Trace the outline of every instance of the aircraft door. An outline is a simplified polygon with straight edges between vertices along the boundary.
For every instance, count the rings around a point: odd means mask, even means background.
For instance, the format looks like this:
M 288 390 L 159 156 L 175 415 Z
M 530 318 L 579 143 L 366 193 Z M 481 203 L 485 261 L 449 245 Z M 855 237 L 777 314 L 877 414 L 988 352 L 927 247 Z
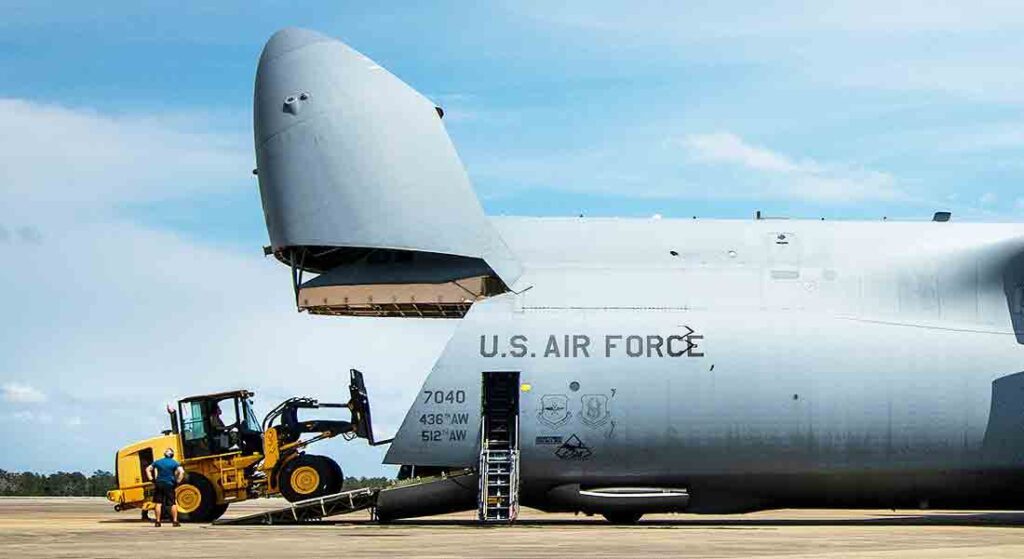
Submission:
M 484 372 L 483 377 L 482 395 L 483 439 L 510 450 L 517 450 L 519 446 L 518 435 L 519 407 L 519 372 Z

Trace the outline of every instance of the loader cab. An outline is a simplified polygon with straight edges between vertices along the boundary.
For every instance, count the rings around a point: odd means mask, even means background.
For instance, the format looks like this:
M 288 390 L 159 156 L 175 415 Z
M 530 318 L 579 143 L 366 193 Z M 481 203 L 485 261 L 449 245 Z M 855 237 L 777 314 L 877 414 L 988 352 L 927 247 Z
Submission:
M 237 391 L 189 397 L 178 402 L 178 413 L 184 458 L 192 458 L 237 452 L 246 455 L 262 451 L 262 429 L 252 409 L 252 392 L 242 390 Z

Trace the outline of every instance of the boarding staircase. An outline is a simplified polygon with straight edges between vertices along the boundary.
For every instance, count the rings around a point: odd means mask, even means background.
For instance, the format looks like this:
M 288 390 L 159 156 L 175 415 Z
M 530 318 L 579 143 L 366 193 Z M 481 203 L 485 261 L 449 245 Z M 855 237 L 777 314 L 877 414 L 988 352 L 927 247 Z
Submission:
M 512 523 L 518 514 L 519 460 L 518 427 L 518 373 L 484 373 L 484 406 L 481 416 L 481 441 L 479 463 L 479 520 L 486 523 Z

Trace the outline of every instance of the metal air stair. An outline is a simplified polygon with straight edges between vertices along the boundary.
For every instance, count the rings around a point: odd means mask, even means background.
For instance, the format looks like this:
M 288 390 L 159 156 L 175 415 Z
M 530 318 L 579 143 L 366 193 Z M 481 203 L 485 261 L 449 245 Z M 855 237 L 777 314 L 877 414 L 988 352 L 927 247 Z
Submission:
M 479 520 L 486 523 L 512 523 L 518 514 L 519 458 L 518 433 L 518 373 L 484 373 L 484 407 L 481 419 L 481 447 L 479 463 L 480 482 L 479 499 Z

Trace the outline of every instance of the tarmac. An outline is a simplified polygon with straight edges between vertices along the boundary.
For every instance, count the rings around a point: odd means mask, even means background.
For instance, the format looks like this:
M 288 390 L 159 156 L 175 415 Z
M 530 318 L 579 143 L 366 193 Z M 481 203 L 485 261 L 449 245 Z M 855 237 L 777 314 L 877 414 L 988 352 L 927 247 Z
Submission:
M 158 529 L 140 519 L 137 510 L 117 514 L 103 498 L 0 498 L 0 557 L 151 557 L 164 556 L 225 558 L 256 557 L 551 557 L 566 558 L 659 556 L 664 557 L 923 557 L 1024 557 L 1024 512 L 781 510 L 729 516 L 650 515 L 634 526 L 612 526 L 599 518 L 523 510 L 514 526 L 480 527 L 470 512 L 377 526 L 365 511 L 310 525 L 292 526 L 233 526 L 187 525 L 174 529 L 168 522 Z M 265 499 L 232 505 L 226 516 L 237 516 L 280 505 L 281 501 Z

